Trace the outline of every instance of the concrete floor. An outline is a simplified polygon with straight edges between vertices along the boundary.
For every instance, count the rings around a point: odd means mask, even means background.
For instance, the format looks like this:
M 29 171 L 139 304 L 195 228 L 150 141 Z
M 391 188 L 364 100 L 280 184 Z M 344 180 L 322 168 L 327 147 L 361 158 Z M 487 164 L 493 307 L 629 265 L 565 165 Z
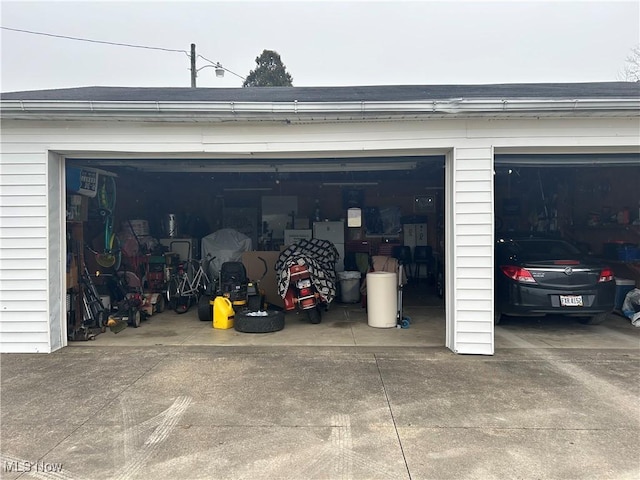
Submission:
M 114 335 L 110 330 L 98 335 L 92 342 L 70 342 L 68 346 L 159 346 L 163 345 L 272 346 L 366 347 L 441 347 L 445 345 L 445 317 L 443 301 L 431 294 L 425 285 L 418 285 L 420 295 L 414 295 L 416 285 L 410 287 L 403 303 L 403 314 L 411 319 L 411 326 L 406 329 L 369 327 L 367 313 L 361 304 L 332 303 L 328 311 L 323 313 L 321 325 L 310 325 L 303 313 L 291 312 L 285 313 L 285 328 L 277 332 L 262 334 L 250 334 L 237 332 L 233 329 L 222 330 L 212 328 L 212 323 L 199 321 L 196 308 L 192 307 L 186 314 L 179 314 L 169 311 L 154 315 L 143 321 L 138 329 L 130 327 Z M 601 325 L 583 325 L 577 319 L 555 316 L 540 318 L 506 318 L 495 329 L 495 348 L 603 348 L 634 348 L 638 346 L 638 333 L 629 320 L 619 315 L 611 314 Z

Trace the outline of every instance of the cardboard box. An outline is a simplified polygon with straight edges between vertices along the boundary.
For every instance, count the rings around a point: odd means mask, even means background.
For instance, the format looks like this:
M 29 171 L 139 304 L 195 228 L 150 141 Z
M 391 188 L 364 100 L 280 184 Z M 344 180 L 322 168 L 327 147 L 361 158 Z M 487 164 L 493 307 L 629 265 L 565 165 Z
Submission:
M 242 253 L 242 260 L 250 280 L 259 282 L 259 288 L 265 292 L 265 302 L 279 307 L 284 308 L 284 303 L 277 290 L 277 274 L 275 270 L 275 265 L 279 256 L 280 252 L 276 251 L 251 251 Z M 264 263 L 259 259 L 262 258 L 266 262 L 267 270 L 266 275 Z

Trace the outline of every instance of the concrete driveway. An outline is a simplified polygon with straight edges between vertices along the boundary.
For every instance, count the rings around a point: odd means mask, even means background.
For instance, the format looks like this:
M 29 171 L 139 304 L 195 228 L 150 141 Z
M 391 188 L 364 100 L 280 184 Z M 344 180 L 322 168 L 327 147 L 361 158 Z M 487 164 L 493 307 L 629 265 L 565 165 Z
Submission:
M 443 331 L 418 314 L 411 328 L 367 331 L 343 318 L 323 322 L 324 330 L 349 331 L 353 343 L 341 345 L 341 336 L 331 337 L 333 344 L 301 345 L 291 341 L 271 341 L 278 335 L 250 336 L 241 341 L 196 343 L 197 336 L 218 334 L 196 322 L 187 341 L 140 345 L 130 338 L 143 335 L 145 327 L 125 330 L 131 337 L 99 336 L 95 342 L 79 343 L 49 355 L 1 355 L 1 477 L 52 479 L 457 479 L 640 479 L 640 359 L 639 330 L 620 317 L 598 326 L 515 320 L 496 327 L 496 353 L 492 357 L 456 355 L 445 349 L 437 336 L 426 346 L 410 345 Z M 318 338 L 316 326 L 294 322 L 284 328 Z M 152 341 L 173 338 L 168 327 L 156 331 Z M 379 337 L 376 346 L 366 334 Z

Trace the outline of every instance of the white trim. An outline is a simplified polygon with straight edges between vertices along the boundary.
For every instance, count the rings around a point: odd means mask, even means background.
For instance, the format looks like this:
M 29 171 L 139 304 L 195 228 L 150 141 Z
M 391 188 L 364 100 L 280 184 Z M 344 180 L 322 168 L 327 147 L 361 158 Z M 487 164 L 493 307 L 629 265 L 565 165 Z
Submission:
M 455 217 L 453 210 L 454 203 L 454 174 L 455 170 L 454 166 L 455 150 L 455 146 L 445 155 L 445 183 L 444 187 L 445 197 L 445 221 L 444 258 L 442 259 L 444 266 L 444 294 L 446 331 L 445 338 L 445 346 L 455 353 L 456 337 L 456 330 L 454 321 L 453 302 L 455 295 L 454 287 L 455 255 L 454 235 Z
M 274 120 L 324 120 L 375 119 L 388 120 L 390 115 L 410 118 L 423 117 L 472 117 L 481 116 L 504 117 L 545 114 L 549 117 L 553 114 L 588 115 L 607 115 L 640 116 L 640 99 L 628 98 L 614 99 L 466 99 L 461 99 L 396 102 L 376 101 L 341 102 L 219 102 L 126 101 L 57 101 L 35 100 L 0 100 L 0 114 L 3 119 L 71 119 L 75 118 L 92 119 L 131 119 L 185 120 L 192 121 L 198 117 L 209 121 L 217 119 Z

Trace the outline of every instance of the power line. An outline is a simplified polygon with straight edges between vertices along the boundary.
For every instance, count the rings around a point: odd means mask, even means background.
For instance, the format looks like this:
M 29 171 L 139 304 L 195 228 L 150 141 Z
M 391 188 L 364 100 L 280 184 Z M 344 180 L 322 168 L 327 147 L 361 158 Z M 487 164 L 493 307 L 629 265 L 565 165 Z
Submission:
M 187 57 L 191 58 L 191 55 L 185 50 L 132 44 L 106 41 L 61 35 L 15 28 L 0 26 L 0 29 L 17 32 L 63 39 L 116 46 L 154 50 L 179 53 L 184 53 Z M 196 55 L 199 57 L 217 67 L 222 69 L 227 72 L 238 77 L 243 80 L 246 78 L 224 67 L 218 62 L 214 62 L 201 55 Z
M 197 56 L 208 62 L 209 62 L 214 65 L 218 66 L 227 72 L 228 72 L 238 77 L 243 80 L 246 80 L 246 78 L 226 68 L 219 64 L 219 62 L 214 62 L 199 54 Z
M 158 50 L 172 52 L 184 53 L 189 57 L 189 53 L 185 50 L 162 48 L 164 47 L 156 47 L 123 43 L 104 41 L 84 38 L 53 34 L 13 28 L 0 26 L 1 29 L 18 32 L 64 39 L 94 43 L 134 48 L 138 48 L 154 50 Z

